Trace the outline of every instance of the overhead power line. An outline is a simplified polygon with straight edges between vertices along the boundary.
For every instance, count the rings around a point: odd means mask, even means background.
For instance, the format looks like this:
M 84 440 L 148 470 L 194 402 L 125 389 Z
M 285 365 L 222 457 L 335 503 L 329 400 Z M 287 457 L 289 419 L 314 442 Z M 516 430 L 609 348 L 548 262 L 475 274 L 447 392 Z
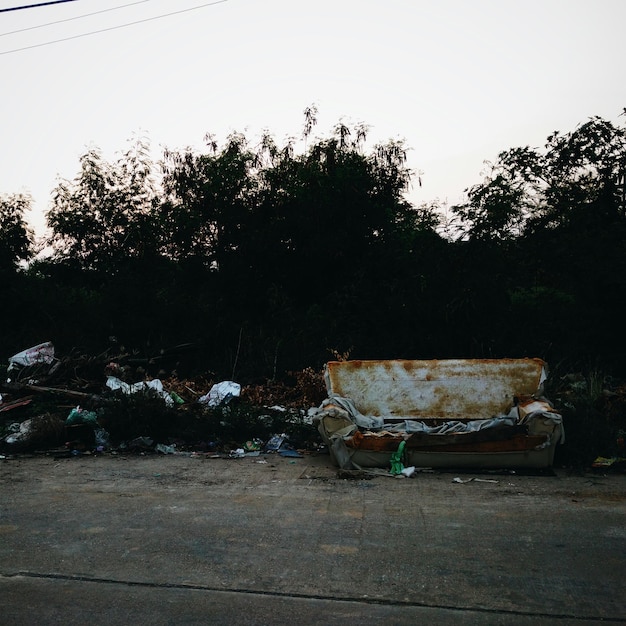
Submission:
M 115 30 L 172 16 L 227 2 L 230 0 L 213 0 L 215 1 L 176 11 L 115 26 L 107 28 L 101 29 L 59 39 L 14 49 L 2 52 L 0 52 L 0 56 L 36 48 L 76 39 L 92 35 Z
M 16 34 L 49 26 L 85 18 L 104 13 L 120 9 L 151 1 L 153 0 L 138 0 L 138 1 L 89 13 L 50 22 L 4 33 L 0 33 L 0 37 Z
M 10 8 L 0 9 L 0 13 L 21 10 L 34 8 L 51 5 L 59 4 L 76 1 L 77 0 L 55 0 L 51 1 L 34 4 L 28 5 L 24 5 Z

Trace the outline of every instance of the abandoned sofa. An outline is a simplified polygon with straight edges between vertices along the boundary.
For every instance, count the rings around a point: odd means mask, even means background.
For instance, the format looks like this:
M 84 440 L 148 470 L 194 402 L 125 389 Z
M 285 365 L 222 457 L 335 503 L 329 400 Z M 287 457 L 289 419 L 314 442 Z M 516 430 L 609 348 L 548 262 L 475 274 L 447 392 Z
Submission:
M 553 464 L 556 444 L 564 442 L 562 417 L 543 396 L 543 384 L 547 377 L 544 360 L 527 358 L 478 360 L 462 359 L 440 360 L 335 361 L 325 364 L 325 378 L 328 397 L 317 410 L 313 418 L 323 439 L 328 446 L 334 462 L 343 469 L 389 467 L 393 454 L 402 449 L 404 466 L 443 468 L 546 468 Z

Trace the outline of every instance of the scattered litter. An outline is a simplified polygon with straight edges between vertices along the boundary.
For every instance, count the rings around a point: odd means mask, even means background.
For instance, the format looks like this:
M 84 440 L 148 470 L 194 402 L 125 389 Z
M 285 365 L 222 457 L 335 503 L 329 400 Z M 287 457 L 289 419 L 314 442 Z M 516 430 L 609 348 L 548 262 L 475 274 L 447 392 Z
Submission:
M 185 403 L 184 399 L 180 397 L 176 392 L 170 391 L 169 394 L 174 401 L 175 403 L 180 405 Z
M 243 447 L 246 452 L 260 451 L 263 443 L 261 439 L 255 438 L 256 439 L 246 441 Z
M 110 435 L 105 429 L 100 427 L 101 428 L 94 428 L 94 438 L 97 451 L 101 452 L 110 447 Z
M 401 474 L 406 477 L 410 477 L 415 473 L 416 469 L 414 466 L 409 466 L 411 467 L 406 467 L 401 470 Z
M 221 404 L 227 404 L 232 398 L 240 396 L 241 388 L 241 384 L 231 381 L 222 381 L 222 382 L 214 384 L 208 393 L 198 399 L 198 403 L 206 404 L 211 407 L 219 406 Z
M 391 466 L 390 473 L 393 475 L 397 475 L 401 474 L 404 469 L 404 465 L 402 463 L 402 459 L 404 451 L 406 445 L 406 441 L 402 440 L 400 443 L 396 452 L 394 452 L 391 456 L 390 462 Z
M 276 434 L 271 437 L 268 441 L 265 446 L 265 452 L 274 452 L 279 450 L 287 438 L 286 433 Z
M 113 376 L 108 376 L 106 384 L 109 389 L 114 390 L 121 390 L 124 394 L 128 395 L 140 392 L 144 392 L 145 393 L 151 390 L 163 399 L 167 405 L 171 407 L 175 404 L 175 401 L 169 393 L 164 390 L 162 383 L 160 379 L 155 379 L 148 381 L 141 381 L 131 385 Z
M 195 379 L 179 379 L 177 371 L 143 356 L 136 351 L 119 346 L 95 357 L 75 351 L 59 359 L 52 342 L 45 342 L 6 358 L 4 371 L 11 370 L 0 382 L 0 417 L 7 418 L 0 426 L 0 452 L 51 451 L 57 455 L 76 456 L 85 452 L 119 454 L 170 454 L 207 457 L 213 452 L 217 458 L 241 457 L 240 447 L 255 462 L 268 451 L 296 460 L 316 446 L 317 433 L 304 420 L 306 409 L 296 407 L 296 402 L 309 401 L 293 395 L 293 390 L 282 384 L 260 385 L 252 391 L 231 380 L 216 381 L 199 374 Z M 256 407 L 251 411 L 230 401 L 242 395 Z M 228 408 L 207 417 L 206 407 L 228 404 Z M 164 401 L 162 409 L 148 401 L 155 398 Z M 122 401 L 132 394 L 138 399 L 130 405 Z
M 154 442 L 152 438 L 145 436 L 141 436 L 133 439 L 133 440 L 120 444 L 120 449 L 141 450 L 148 450 L 153 448 Z
M 19 367 L 26 367 L 41 363 L 50 364 L 54 362 L 54 345 L 50 342 L 44 342 L 16 354 L 9 358 L 9 366 L 7 371 L 11 371 Z
M 287 449 L 279 449 L 278 452 L 279 455 L 285 457 L 299 458 L 303 458 L 303 455 L 298 452 L 297 450 Z
M 459 477 L 455 477 L 451 482 L 463 484 L 468 483 L 473 481 L 475 482 L 492 483 L 496 483 L 496 484 L 500 481 L 493 479 L 485 479 L 470 477 L 472 478 L 463 479 Z
M 606 457 L 598 456 L 592 464 L 592 467 L 597 468 L 610 467 L 618 463 L 626 462 L 626 458 L 616 457 Z
M 94 427 L 99 427 L 97 419 L 97 415 L 95 412 L 85 411 L 78 406 L 72 410 L 66 419 L 65 424 L 69 426 L 79 424 L 88 424 Z
M 15 423 L 10 425 L 8 430 L 12 433 L 5 438 L 6 443 L 11 445 L 25 441 L 30 437 L 32 425 L 32 419 L 28 419 L 21 423 Z
M 38 446 L 45 442 L 53 442 L 60 443 L 64 435 L 64 428 L 63 421 L 52 415 L 45 413 L 33 417 L 20 422 L 15 422 L 8 425 L 3 429 L 3 434 L 0 438 L 0 444 L 6 444 L 11 447 L 14 451 L 22 451 L 28 446 Z

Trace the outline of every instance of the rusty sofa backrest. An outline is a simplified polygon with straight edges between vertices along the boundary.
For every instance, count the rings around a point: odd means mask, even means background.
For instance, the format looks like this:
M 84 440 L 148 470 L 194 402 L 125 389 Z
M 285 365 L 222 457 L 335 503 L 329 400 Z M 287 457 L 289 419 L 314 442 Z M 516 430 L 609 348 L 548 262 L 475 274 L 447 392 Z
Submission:
M 326 364 L 325 379 L 329 394 L 349 398 L 363 415 L 382 417 L 386 420 L 407 419 L 445 421 L 483 419 L 508 413 L 514 403 L 514 397 L 530 396 L 539 393 L 546 376 L 544 360 L 533 358 L 517 359 L 394 360 L 332 361 Z

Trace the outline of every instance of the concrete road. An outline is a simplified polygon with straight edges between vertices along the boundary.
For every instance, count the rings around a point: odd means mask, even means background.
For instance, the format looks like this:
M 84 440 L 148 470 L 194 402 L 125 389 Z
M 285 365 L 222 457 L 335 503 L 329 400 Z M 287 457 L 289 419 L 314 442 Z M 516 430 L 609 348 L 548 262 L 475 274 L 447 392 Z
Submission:
M 0 461 L 0 623 L 16 625 L 47 624 L 347 624 L 584 624 L 609 623 L 626 624 L 626 475 L 538 476 L 499 473 L 421 473 L 401 479 L 380 476 L 350 480 L 338 478 L 327 457 L 282 458 L 275 455 L 238 459 L 173 456 L 105 456 L 55 459 L 50 457 L 17 458 Z

